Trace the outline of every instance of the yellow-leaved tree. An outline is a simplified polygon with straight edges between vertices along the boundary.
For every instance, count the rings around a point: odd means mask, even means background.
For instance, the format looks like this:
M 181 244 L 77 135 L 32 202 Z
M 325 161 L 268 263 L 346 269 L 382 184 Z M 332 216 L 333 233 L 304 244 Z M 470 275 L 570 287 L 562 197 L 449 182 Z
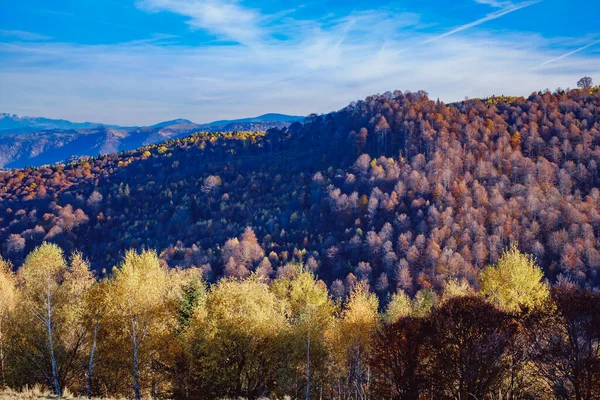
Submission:
M 362 400 L 368 392 L 369 373 L 368 366 L 368 358 L 374 334 L 380 323 L 380 317 L 378 313 L 378 300 L 374 293 L 369 293 L 366 283 L 359 282 L 354 288 L 345 302 L 341 317 L 338 323 L 335 345 L 336 350 L 341 357 L 339 368 L 342 389 L 347 395 Z
M 83 300 L 86 292 L 94 282 L 88 264 L 78 252 L 72 255 L 70 265 L 66 262 L 62 251 L 56 244 L 44 243 L 29 254 L 19 272 L 19 283 L 23 297 L 19 305 L 22 318 L 19 319 L 19 327 L 24 358 L 48 380 L 56 395 L 62 395 L 62 388 L 76 379 L 86 333 L 83 317 L 85 309 Z M 45 365 L 50 365 L 49 371 Z
M 7 383 L 6 376 L 6 365 L 7 345 L 9 329 L 12 324 L 11 320 L 14 315 L 14 311 L 18 300 L 15 275 L 12 271 L 12 265 L 0 257 L 0 387 L 5 387 Z
M 425 317 L 429 315 L 438 302 L 438 298 L 435 292 L 431 289 L 424 289 L 426 290 L 421 290 L 416 294 L 412 304 L 412 312 L 411 316 L 416 317 Z
M 139 253 L 131 250 L 126 253 L 123 261 L 118 268 L 114 268 L 112 277 L 106 286 L 105 295 L 107 318 L 117 331 L 112 336 L 112 340 L 117 340 L 121 337 L 129 341 L 129 357 L 135 398 L 139 400 L 142 396 L 142 389 L 141 382 L 151 381 L 152 397 L 156 395 L 158 382 L 154 381 L 153 368 L 153 361 L 160 363 L 161 346 L 165 346 L 165 337 L 173 334 L 176 323 L 175 314 L 173 310 L 175 301 L 169 280 L 169 274 L 166 267 L 162 265 L 155 251 L 143 251 Z
M 496 264 L 487 267 L 480 273 L 480 292 L 486 296 L 495 305 L 506 311 L 513 312 L 519 312 L 527 308 L 534 308 L 543 304 L 549 295 L 549 288 L 543 281 L 543 271 L 537 266 L 533 256 L 521 253 L 514 244 L 505 250 Z
M 84 297 L 84 306 L 85 310 L 83 323 L 87 330 L 88 334 L 86 343 L 87 353 L 87 380 L 86 389 L 87 397 L 91 399 L 94 381 L 94 369 L 97 363 L 98 338 L 106 328 L 105 324 L 106 318 L 106 311 L 105 290 L 108 280 L 103 280 L 91 286 Z M 113 350 L 117 350 L 115 347 Z
M 387 306 L 386 311 L 383 317 L 385 322 L 390 324 L 395 323 L 402 319 L 411 315 L 412 311 L 412 303 L 410 297 L 402 290 L 400 290 L 392 296 Z
M 474 290 L 465 279 L 460 280 L 454 279 L 449 279 L 445 284 L 442 297 L 440 302 L 444 303 L 453 298 L 469 296 L 474 295 Z
M 64 309 L 64 323 L 67 328 L 62 337 L 62 341 L 67 348 L 78 348 L 81 354 L 82 362 L 86 355 L 90 344 L 88 340 L 91 331 L 89 326 L 86 322 L 89 313 L 87 298 L 93 287 L 94 287 L 95 279 L 90 269 L 90 265 L 80 252 L 76 251 L 70 256 L 68 269 L 65 275 L 65 280 L 63 284 L 65 295 L 68 299 L 69 304 Z M 74 368 L 79 368 L 79 365 L 75 365 Z
M 328 295 L 327 287 L 322 281 L 318 281 L 313 273 L 298 265 L 296 274 L 292 278 L 284 277 L 278 278 L 272 285 L 272 289 L 279 298 L 283 300 L 286 306 L 286 314 L 292 330 L 292 339 L 295 352 L 294 356 L 296 371 L 304 375 L 305 381 L 304 396 L 308 400 L 313 389 L 313 382 L 317 381 L 321 388 L 326 378 L 326 365 L 328 357 L 328 348 L 326 339 L 323 333 L 329 330 L 334 320 L 335 305 Z
M 280 386 L 287 359 L 285 355 L 287 351 L 286 340 L 288 330 L 283 305 L 264 281 L 255 276 L 243 280 L 224 279 L 212 287 L 207 297 L 205 306 L 194 313 L 189 332 L 193 381 L 190 394 L 192 398 L 255 398 L 285 393 L 276 393 Z

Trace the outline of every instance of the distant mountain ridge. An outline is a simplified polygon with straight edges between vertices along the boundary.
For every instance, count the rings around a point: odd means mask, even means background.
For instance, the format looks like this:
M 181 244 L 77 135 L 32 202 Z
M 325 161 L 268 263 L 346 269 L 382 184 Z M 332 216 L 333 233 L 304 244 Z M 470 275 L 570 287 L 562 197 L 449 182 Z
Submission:
M 140 126 L 124 126 L 93 122 L 72 122 L 68 120 L 39 117 L 21 116 L 17 114 L 7 113 L 0 113 L 0 134 L 15 134 L 35 132 L 44 130 L 61 129 L 89 129 L 104 126 L 111 129 L 134 129 L 142 127 Z M 207 123 L 196 123 L 189 120 L 181 118 L 157 123 L 148 127 L 153 128 L 164 128 L 175 125 L 192 125 L 202 128 L 216 128 L 223 127 L 234 124 L 238 125 L 243 124 L 274 123 L 290 123 L 303 121 L 306 117 L 274 113 L 269 113 L 256 117 L 226 120 L 219 120 Z
M 232 124 L 254 123 L 269 122 L 282 122 L 287 123 L 300 122 L 304 120 L 304 117 L 273 113 L 269 113 L 257 117 L 232 120 L 221 120 L 212 122 L 207 124 L 203 124 L 203 126 L 224 126 Z
M 175 125 L 195 125 L 199 126 L 200 125 L 196 124 L 189 120 L 185 119 L 174 119 L 176 120 L 171 120 L 158 123 L 151 126 L 149 127 L 154 128 L 162 128 Z
M 0 113 L 0 134 L 21 133 L 35 132 L 37 131 L 55 129 L 88 129 L 100 126 L 106 126 L 112 128 L 125 128 L 120 126 L 91 122 L 73 122 L 61 119 L 53 119 L 41 117 L 37 117 L 21 116 L 17 114 L 4 113 Z
M 137 127 L 126 127 L 88 122 L 77 123 L 65 120 L 34 117 L 25 117 L 14 114 L 2 113 L 0 117 L 0 168 L 21 168 L 27 166 L 40 166 L 88 156 L 94 156 L 135 149 L 139 147 L 185 136 L 198 131 L 265 131 L 272 128 L 284 128 L 295 122 L 303 121 L 304 117 L 276 114 L 265 114 L 257 117 L 232 120 L 221 120 L 199 125 L 187 119 L 176 119 L 162 122 L 149 126 Z

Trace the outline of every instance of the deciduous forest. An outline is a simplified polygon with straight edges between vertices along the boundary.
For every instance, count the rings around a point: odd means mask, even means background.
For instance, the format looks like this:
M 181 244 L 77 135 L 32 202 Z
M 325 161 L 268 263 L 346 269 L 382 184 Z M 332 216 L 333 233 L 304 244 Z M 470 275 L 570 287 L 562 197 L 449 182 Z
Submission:
M 600 399 L 600 179 L 600 86 L 532 93 L 528 98 L 499 96 L 447 104 L 429 99 L 426 92 L 391 92 L 369 97 L 330 114 L 309 116 L 304 122 L 264 132 L 204 132 L 131 151 L 101 156 L 63 165 L 0 172 L 0 238 L 3 260 L 0 300 L 0 353 L 3 383 L 15 388 L 43 381 L 59 395 L 64 386 L 77 393 L 109 396 L 198 398 L 288 396 L 295 398 L 492 399 Z
M 272 280 L 255 273 L 245 278 L 226 278 L 207 286 L 201 268 L 169 269 L 154 251 L 128 251 L 109 278 L 96 281 L 86 261 L 78 251 L 67 257 L 57 245 L 46 243 L 32 251 L 15 275 L 6 261 L 0 261 L 0 376 L 3 385 L 14 387 L 44 383 L 60 396 L 65 389 L 81 395 L 192 399 L 247 398 L 394 399 L 537 399 L 541 398 L 591 400 L 600 397 L 600 295 L 562 281 L 550 289 L 533 257 L 523 254 L 513 246 L 504 251 L 497 262 L 480 272 L 477 290 L 464 281 L 449 280 L 442 292 L 422 290 L 412 299 L 400 289 L 384 307 L 365 281 L 356 282 L 343 300 L 338 300 L 305 264 L 288 264 L 285 273 Z
M 29 252 L 44 241 L 58 244 L 65 252 L 80 250 L 100 275 L 118 263 L 128 249 L 155 249 L 170 267 L 201 267 L 208 282 L 223 277 L 245 277 L 259 269 L 272 278 L 292 260 L 308 263 L 339 297 L 347 294 L 354 281 L 366 281 L 382 300 L 400 288 L 412 295 L 423 289 L 441 289 L 448 278 L 465 279 L 473 285 L 482 267 L 497 260 L 502 250 L 515 242 L 521 251 L 535 255 L 550 282 L 566 280 L 591 288 L 599 288 L 600 249 L 597 236 L 600 228 L 598 164 L 600 160 L 600 88 L 580 90 L 534 93 L 528 98 L 497 97 L 448 105 L 428 99 L 427 94 L 394 92 L 367 98 L 332 114 L 310 117 L 306 123 L 264 133 L 202 133 L 126 153 L 109 155 L 66 165 L 24 169 L 0 174 L 0 235 L 3 256 L 18 266 Z

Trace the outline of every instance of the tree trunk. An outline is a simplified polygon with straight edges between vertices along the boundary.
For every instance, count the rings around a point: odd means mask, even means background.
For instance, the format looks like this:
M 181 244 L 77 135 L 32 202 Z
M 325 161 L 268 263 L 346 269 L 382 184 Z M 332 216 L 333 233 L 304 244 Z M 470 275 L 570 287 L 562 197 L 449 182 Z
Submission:
M 88 367 L 88 374 L 87 397 L 91 398 L 92 385 L 93 381 L 93 377 L 94 357 L 96 348 L 97 340 L 97 334 L 98 324 L 97 321 L 94 327 L 93 340 L 93 345 L 90 354 L 89 362 Z
M 307 379 L 306 396 L 306 400 L 310 400 L 311 380 L 311 369 L 310 371 L 311 366 L 310 357 L 311 335 L 311 332 L 310 325 L 308 329 L 307 342 L 307 361 L 306 372 Z
M 46 323 L 48 339 L 49 350 L 51 359 L 51 363 L 53 383 L 55 394 L 61 398 L 62 394 L 58 377 L 58 371 L 57 364 L 54 352 L 53 339 L 53 335 L 51 311 L 51 297 L 50 292 L 48 292 L 46 305 L 47 309 L 47 316 Z
M 1 377 L 0 388 L 4 388 L 6 380 L 5 379 L 5 370 L 4 349 L 4 340 L 1 322 L 0 320 L 0 361 Z
M 364 400 L 362 388 L 361 369 L 360 355 L 360 351 L 357 346 L 355 349 L 355 381 L 357 392 L 357 396 L 359 400 Z
M 133 370 L 134 386 L 134 390 L 135 400 L 141 400 L 139 384 L 138 349 L 139 345 L 137 338 L 137 322 L 135 318 L 132 320 L 132 324 L 133 332 L 132 330 L 133 352 Z

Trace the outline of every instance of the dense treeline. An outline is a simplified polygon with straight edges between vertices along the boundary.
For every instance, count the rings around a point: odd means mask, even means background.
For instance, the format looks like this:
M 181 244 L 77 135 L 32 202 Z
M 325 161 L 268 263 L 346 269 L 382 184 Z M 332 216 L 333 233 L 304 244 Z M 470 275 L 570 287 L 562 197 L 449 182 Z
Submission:
M 470 100 L 451 105 L 429 100 L 425 92 L 409 93 L 395 92 L 369 97 L 332 114 L 309 117 L 305 123 L 261 133 L 203 133 L 126 153 L 109 155 L 64 166 L 25 169 L 0 174 L 0 238 L 3 256 L 19 266 L 27 253 L 44 241 L 56 243 L 68 252 L 78 248 L 91 262 L 94 270 L 110 272 L 129 249 L 155 248 L 170 267 L 200 267 L 206 280 L 214 283 L 221 277 L 245 277 L 256 271 L 269 279 L 285 273 L 286 264 L 295 260 L 315 269 L 337 299 L 347 296 L 356 282 L 365 281 L 383 304 L 400 289 L 413 296 L 423 290 L 441 291 L 449 279 L 465 279 L 475 287 L 482 267 L 497 261 L 502 249 L 512 243 L 537 258 L 550 282 L 574 283 L 591 289 L 600 287 L 600 196 L 598 170 L 600 159 L 600 88 L 534 93 L 527 98 L 507 97 Z
M 600 295 L 563 282 L 550 290 L 533 258 L 520 253 L 514 246 L 507 249 L 495 264 L 483 269 L 477 291 L 465 281 L 450 281 L 439 295 L 428 289 L 412 299 L 400 290 L 383 309 L 376 296 L 368 291 L 367 282 L 355 282 L 345 300 L 336 300 L 318 277 L 303 264 L 291 264 L 273 281 L 255 273 L 243 279 L 229 277 L 209 286 L 202 278 L 201 268 L 171 269 L 152 251 L 129 251 L 108 279 L 95 280 L 87 262 L 77 251 L 66 258 L 58 245 L 45 243 L 32 251 L 15 274 L 7 262 L 0 260 L 0 385 L 15 388 L 43 383 L 59 395 L 67 388 L 78 395 L 99 396 L 194 399 L 282 397 L 333 399 L 582 399 L 600 399 Z

